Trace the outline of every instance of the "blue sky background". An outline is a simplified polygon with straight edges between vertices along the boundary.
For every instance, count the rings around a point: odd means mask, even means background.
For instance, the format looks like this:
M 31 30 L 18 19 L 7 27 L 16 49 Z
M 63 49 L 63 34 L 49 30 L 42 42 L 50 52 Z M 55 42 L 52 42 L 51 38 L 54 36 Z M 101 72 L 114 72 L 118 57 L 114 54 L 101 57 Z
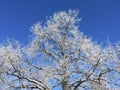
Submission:
M 45 21 L 47 16 L 51 16 L 54 12 L 71 9 L 76 9 L 80 10 L 80 17 L 84 18 L 80 24 L 80 30 L 86 34 L 87 35 L 92 37 L 93 39 L 98 41 L 99 43 L 108 39 L 106 38 L 109 37 L 110 41 L 113 42 L 120 40 L 120 0 L 0 0 L 0 41 L 2 41 L 6 39 L 7 38 L 15 39 L 25 44 L 28 42 L 29 37 L 31 34 L 31 32 L 29 32 L 29 28 L 35 23 L 39 21 Z

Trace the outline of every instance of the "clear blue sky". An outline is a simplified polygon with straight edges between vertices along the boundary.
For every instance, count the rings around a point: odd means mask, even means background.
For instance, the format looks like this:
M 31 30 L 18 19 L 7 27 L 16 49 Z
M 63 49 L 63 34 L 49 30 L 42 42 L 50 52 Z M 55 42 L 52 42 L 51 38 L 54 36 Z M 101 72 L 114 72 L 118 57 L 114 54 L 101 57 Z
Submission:
M 107 39 L 108 36 L 111 42 L 115 42 L 119 40 L 120 40 L 120 0 L 0 0 L 0 41 L 2 41 L 7 38 L 10 38 L 18 40 L 22 43 L 27 43 L 29 37 L 31 33 L 29 32 L 29 28 L 35 23 L 39 21 L 45 21 L 47 15 L 48 17 L 51 15 L 55 12 L 65 10 L 72 9 L 76 9 L 80 10 L 80 17 L 84 18 L 80 24 L 80 30 L 86 34 L 87 35 L 92 37 L 93 39 L 99 41 L 97 42 L 101 42 Z

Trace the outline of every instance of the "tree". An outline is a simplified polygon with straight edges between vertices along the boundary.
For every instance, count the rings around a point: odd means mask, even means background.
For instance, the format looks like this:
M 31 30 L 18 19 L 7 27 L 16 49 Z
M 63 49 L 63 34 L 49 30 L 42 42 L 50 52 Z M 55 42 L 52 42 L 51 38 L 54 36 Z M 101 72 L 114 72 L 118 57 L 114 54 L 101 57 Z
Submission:
M 38 23 L 33 25 L 30 30 L 33 33 L 31 42 L 26 46 L 22 46 L 19 42 L 14 42 L 8 41 L 8 43 L 2 43 L 0 46 L 0 66 L 1 64 L 0 73 L 0 80 L 1 90 L 56 90 L 113 90 L 119 88 L 120 90 L 120 72 L 119 74 L 120 66 L 120 60 L 119 62 L 120 56 L 119 57 L 120 51 L 120 47 L 119 42 L 116 46 L 112 46 L 109 42 L 104 48 L 102 45 L 98 45 L 97 43 L 92 41 L 92 39 L 86 36 L 80 31 L 79 30 L 79 21 L 82 21 L 81 20 L 78 16 L 79 12 L 76 10 L 70 10 L 67 12 L 64 11 L 60 12 L 54 13 L 54 15 L 48 19 L 47 19 L 46 23 L 42 23 L 38 22 Z

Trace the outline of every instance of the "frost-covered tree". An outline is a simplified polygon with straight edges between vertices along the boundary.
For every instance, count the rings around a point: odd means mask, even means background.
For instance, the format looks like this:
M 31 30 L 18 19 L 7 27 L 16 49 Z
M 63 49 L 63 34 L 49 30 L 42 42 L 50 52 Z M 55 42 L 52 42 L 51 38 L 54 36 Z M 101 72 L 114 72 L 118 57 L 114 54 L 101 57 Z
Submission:
M 30 30 L 33 33 L 31 42 L 26 46 L 22 46 L 17 42 L 12 42 L 4 43 L 0 44 L 0 89 L 3 90 L 119 90 L 120 88 L 120 73 L 119 75 L 120 67 L 120 45 L 119 43 L 114 47 L 110 44 L 105 45 L 105 47 L 102 46 L 93 41 L 82 33 L 79 29 L 79 21 L 82 21 L 81 20 L 78 16 L 79 12 L 76 10 L 70 10 L 67 12 L 64 11 L 55 13 L 51 17 L 47 19 L 46 23 L 42 23 L 38 22 L 38 23 L 33 25 Z

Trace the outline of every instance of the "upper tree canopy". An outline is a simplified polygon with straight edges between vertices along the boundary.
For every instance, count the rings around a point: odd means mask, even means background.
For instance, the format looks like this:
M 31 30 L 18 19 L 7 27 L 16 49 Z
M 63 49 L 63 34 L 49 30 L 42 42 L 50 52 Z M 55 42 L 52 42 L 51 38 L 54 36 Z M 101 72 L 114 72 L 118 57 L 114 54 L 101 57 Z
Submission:
M 68 12 L 64 11 L 55 13 L 45 22 L 47 23 L 42 23 L 38 22 L 38 23 L 33 25 L 30 30 L 32 31 L 32 39 L 28 46 L 21 47 L 17 42 L 15 43 L 10 42 L 6 44 L 4 44 L 4 43 L 0 45 L 0 50 L 1 54 L 0 55 L 1 75 L 1 79 L 0 84 L 2 85 L 1 87 L 2 90 L 14 90 L 12 89 L 19 90 L 23 89 L 26 90 L 113 90 L 117 88 L 120 88 L 120 83 L 118 80 L 120 79 L 119 72 L 120 65 L 119 64 L 120 45 L 118 43 L 115 48 L 110 44 L 105 47 L 99 45 L 83 34 L 79 29 L 79 21 L 82 21 L 81 20 L 78 16 L 79 12 L 76 10 L 69 10 Z M 6 87 L 2 87 L 3 85 Z

